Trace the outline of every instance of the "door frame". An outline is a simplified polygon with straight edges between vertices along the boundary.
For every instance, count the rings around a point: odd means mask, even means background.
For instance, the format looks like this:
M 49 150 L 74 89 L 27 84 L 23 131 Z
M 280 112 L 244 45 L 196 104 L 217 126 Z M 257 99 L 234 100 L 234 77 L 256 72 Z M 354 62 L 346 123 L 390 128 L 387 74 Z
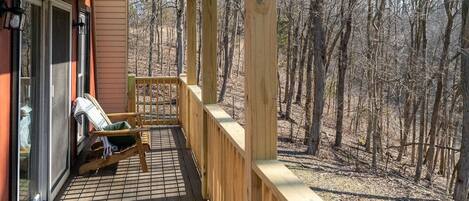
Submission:
M 76 97 L 81 97 L 81 94 L 79 94 L 80 86 L 83 93 L 89 93 L 89 89 L 90 57 L 89 45 L 90 39 L 90 19 L 89 21 L 90 13 L 85 9 L 79 9 L 78 16 L 78 21 L 80 21 L 83 16 L 85 25 L 83 27 L 79 27 L 77 33 L 77 64 L 76 77 L 77 81 L 76 90 Z M 88 120 L 83 117 L 81 125 L 77 123 L 76 140 L 76 155 L 80 154 L 84 147 L 86 143 L 87 133 L 88 125 Z M 79 70 L 82 66 L 83 64 L 83 68 L 81 71 L 83 82 L 81 87 L 78 83 L 80 79 Z M 83 129 L 82 131 L 83 137 L 80 139 L 78 139 L 79 129 Z M 85 37 L 82 42 L 82 34 L 80 29 L 83 29 Z M 84 60 L 82 62 L 82 56 L 84 56 Z M 84 47 L 81 46 L 84 41 Z
M 47 191 L 49 200 L 54 199 L 67 179 L 70 173 L 70 152 L 71 148 L 68 142 L 67 165 L 66 170 L 62 172 L 58 180 L 52 182 L 51 173 L 51 163 L 53 159 L 50 145 L 52 140 L 51 135 L 52 137 L 52 95 L 51 91 L 53 90 L 52 85 L 52 81 L 53 77 L 52 72 L 52 58 L 53 54 L 52 50 L 53 46 L 52 42 L 53 32 L 52 22 L 53 18 L 53 7 L 61 9 L 69 13 L 69 26 L 68 30 L 69 38 L 69 53 L 68 76 L 68 87 L 67 100 L 69 107 L 67 108 L 67 112 L 69 115 L 67 128 L 67 134 L 70 139 L 71 117 L 71 106 L 72 64 L 72 50 L 73 52 L 72 43 L 72 26 L 73 16 L 72 5 L 63 1 L 60 0 L 56 1 L 50 1 L 48 8 L 49 10 L 49 17 L 48 21 L 49 27 L 49 35 L 48 33 L 49 41 L 49 56 L 48 75 L 49 77 L 48 82 L 49 90 L 48 103 L 49 121 L 48 144 L 49 144 L 47 153 L 49 158 L 48 163 L 48 183 L 49 183 Z

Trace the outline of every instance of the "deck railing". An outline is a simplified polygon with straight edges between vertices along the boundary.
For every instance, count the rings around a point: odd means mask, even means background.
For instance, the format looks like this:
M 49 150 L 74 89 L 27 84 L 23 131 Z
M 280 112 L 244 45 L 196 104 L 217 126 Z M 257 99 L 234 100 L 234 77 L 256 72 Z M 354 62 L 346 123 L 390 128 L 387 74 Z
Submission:
M 246 180 L 247 176 L 245 171 L 247 157 L 245 147 L 245 129 L 239 124 L 217 104 L 203 105 L 202 101 L 201 88 L 196 85 L 188 85 L 184 76 L 179 77 L 136 78 L 129 75 L 129 110 L 134 109 L 139 112 L 145 112 L 148 125 L 159 125 L 171 123 L 179 123 L 183 129 L 186 140 L 186 146 L 193 151 L 195 163 L 201 175 L 206 174 L 206 191 L 211 201 L 244 201 L 247 197 Z M 275 160 L 259 160 L 253 162 L 251 173 L 256 175 L 255 185 L 252 187 L 260 189 L 252 192 L 263 192 L 255 197 L 260 201 L 318 201 L 322 199 L 300 181 L 285 165 Z M 203 146 L 203 129 L 204 119 L 206 119 L 207 129 L 207 145 Z M 171 109 L 157 109 L 162 102 L 170 101 Z M 161 91 L 161 85 L 170 85 L 171 90 L 167 92 Z M 168 114 L 172 114 L 170 120 L 163 120 Z M 205 154 L 203 147 L 206 147 Z
M 218 105 L 205 105 L 205 112 L 208 116 L 207 120 L 208 136 L 208 143 L 207 150 L 209 161 L 208 159 L 207 165 L 208 193 L 213 200 L 243 200 L 245 185 L 245 156 L 244 133 L 244 129 L 233 119 Z
M 207 189 L 208 197 L 213 201 L 232 201 L 245 200 L 246 196 L 246 170 L 245 131 L 243 127 L 239 124 L 217 104 L 203 106 L 201 98 L 201 89 L 195 85 L 187 85 L 186 78 L 181 76 L 180 86 L 181 110 L 181 124 L 185 134 L 188 143 L 194 153 L 197 163 L 200 172 L 204 172 L 203 167 L 204 153 L 202 153 L 203 131 L 203 124 L 204 114 L 207 121 L 207 166 L 205 172 L 207 176 Z M 257 175 L 257 184 L 253 186 L 261 189 L 262 194 L 256 195 L 260 201 L 318 201 L 322 199 L 300 181 L 285 165 L 275 160 L 261 160 L 253 162 L 251 174 Z
M 144 117 L 143 121 L 144 125 L 175 125 L 179 124 L 179 77 L 136 77 L 133 75 L 129 75 L 128 79 L 129 93 L 128 99 L 129 107 L 129 111 L 143 113 Z

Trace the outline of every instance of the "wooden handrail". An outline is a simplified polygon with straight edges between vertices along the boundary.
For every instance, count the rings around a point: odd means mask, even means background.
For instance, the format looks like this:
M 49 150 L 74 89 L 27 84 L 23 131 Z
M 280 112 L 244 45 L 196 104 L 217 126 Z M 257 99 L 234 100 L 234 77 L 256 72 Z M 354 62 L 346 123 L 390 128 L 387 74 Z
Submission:
M 206 113 L 210 115 L 210 117 L 214 119 L 219 128 L 223 130 L 226 134 L 228 138 L 231 142 L 237 149 L 240 154 L 244 157 L 245 153 L 245 132 L 243 127 L 238 123 L 227 113 L 220 106 L 216 104 L 206 105 L 205 108 Z
M 188 88 L 191 93 L 192 94 L 197 98 L 196 101 L 201 104 L 202 104 L 202 92 L 201 88 L 196 85 L 188 85 Z
M 160 76 L 156 77 L 136 77 L 136 81 L 148 82 L 151 81 L 155 83 L 178 83 L 180 81 L 178 77 L 174 76 Z
M 289 201 L 322 201 L 322 199 L 310 189 L 305 186 L 296 175 L 291 172 L 284 164 L 276 160 L 258 160 L 253 165 L 253 169 L 255 173 L 259 176 L 263 183 L 269 187 L 272 191 L 272 192 L 278 200 Z

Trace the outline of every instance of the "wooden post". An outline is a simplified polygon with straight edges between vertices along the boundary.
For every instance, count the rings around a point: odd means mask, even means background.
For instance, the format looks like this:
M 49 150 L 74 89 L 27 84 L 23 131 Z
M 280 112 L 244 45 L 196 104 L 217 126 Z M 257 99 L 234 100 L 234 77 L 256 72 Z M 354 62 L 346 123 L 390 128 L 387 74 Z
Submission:
M 135 88 L 136 82 L 136 78 L 135 74 L 129 74 L 128 77 L 128 112 L 136 112 L 136 93 Z
M 245 9 L 246 13 L 245 24 L 245 66 L 246 70 L 245 87 L 246 129 L 246 171 L 247 201 L 254 201 L 261 200 L 262 190 L 261 182 L 257 175 L 253 172 L 252 165 L 256 160 L 275 160 L 277 157 L 277 106 L 276 102 L 277 98 L 277 6 L 275 0 L 255 0 L 251 1 L 245 1 Z
M 136 78 L 135 74 L 129 74 L 127 83 L 128 87 L 127 92 L 128 92 L 127 96 L 128 100 L 127 99 L 128 108 L 128 112 L 136 112 Z M 130 119 L 129 122 L 131 125 L 135 126 L 137 122 L 136 123 L 136 119 Z
M 202 75 L 202 80 L 203 84 L 202 91 L 202 101 L 203 105 L 211 104 L 215 104 L 217 100 L 217 24 L 217 0 L 202 0 L 202 19 L 203 23 L 202 38 L 202 66 L 203 70 Z M 209 199 L 207 187 L 207 161 L 208 163 L 207 155 L 208 127 L 207 123 L 208 117 L 205 111 L 203 117 L 202 150 L 202 158 L 201 162 L 202 166 L 201 168 L 202 174 L 201 182 L 202 186 L 202 195 L 204 199 Z
M 216 103 L 217 97 L 217 43 L 217 0 L 204 0 L 202 7 L 203 34 L 202 41 L 202 66 L 203 70 L 202 77 L 203 84 L 202 95 L 202 100 L 204 104 L 212 104 Z
M 196 53 L 197 49 L 197 39 L 196 18 L 197 8 L 196 3 L 197 5 L 197 0 L 187 0 L 186 16 L 187 34 L 187 54 L 186 52 L 187 58 L 187 84 L 190 85 L 197 85 L 196 70 L 196 62 L 197 57 Z
M 180 78 L 179 87 L 178 89 L 180 94 L 179 97 L 178 101 L 180 101 L 179 107 L 181 111 L 179 118 L 180 118 L 180 124 L 184 123 L 186 128 L 184 131 L 186 135 L 186 147 L 187 149 L 191 149 L 191 141 L 189 131 L 190 133 L 190 122 L 191 114 L 189 114 L 190 108 L 190 93 L 188 89 L 187 78 L 187 74 L 180 74 Z

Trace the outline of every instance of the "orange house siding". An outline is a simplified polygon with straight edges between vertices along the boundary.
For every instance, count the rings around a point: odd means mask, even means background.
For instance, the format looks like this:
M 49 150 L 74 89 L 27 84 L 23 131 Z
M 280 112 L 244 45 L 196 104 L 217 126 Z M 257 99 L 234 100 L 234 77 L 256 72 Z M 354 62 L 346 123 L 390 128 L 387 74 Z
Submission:
M 7 94 L 11 94 L 11 64 L 10 60 L 11 56 L 10 51 L 10 32 L 7 30 L 0 30 L 0 56 L 1 54 L 0 63 L 0 94 L 4 94 L 0 98 L 0 200 L 9 200 L 9 175 L 10 137 L 10 95 L 4 95 Z
M 96 86 L 95 79 L 96 81 L 95 70 L 95 66 L 96 68 L 95 61 L 95 49 L 94 34 L 94 29 L 95 23 L 94 25 L 94 20 L 91 20 L 92 25 L 90 26 L 92 27 L 90 37 L 90 94 L 96 97 Z M 95 18 L 94 17 L 94 11 L 92 3 L 93 3 L 92 0 L 85 0 L 85 6 L 91 8 L 91 19 Z
M 77 42 L 78 42 L 77 38 L 78 28 L 76 27 L 72 27 L 72 47 L 71 70 L 71 98 L 72 102 L 76 99 L 77 95 L 77 62 L 78 58 L 77 47 L 78 46 Z M 76 22 L 78 17 L 79 13 L 76 12 L 78 4 L 78 0 L 74 0 L 72 4 L 72 18 L 74 22 Z
M 126 111 L 127 106 L 126 102 L 127 98 L 126 92 L 127 88 L 127 27 L 127 0 L 93 0 L 94 12 L 94 22 L 95 20 L 94 32 L 96 52 L 96 59 L 97 97 L 106 112 L 121 112 Z
M 72 27 L 72 44 L 71 49 L 72 47 L 71 66 L 71 95 L 70 99 L 72 105 L 75 98 L 76 100 L 77 94 L 76 96 L 77 90 L 77 62 L 78 60 L 77 55 L 78 57 L 77 48 L 78 46 L 77 41 L 78 43 L 77 36 L 78 28 L 76 27 Z M 75 121 L 73 121 L 73 117 L 71 117 L 72 120 L 70 126 L 70 133 L 69 142 L 71 149 L 71 165 L 74 166 L 75 164 L 76 157 L 77 153 L 77 140 L 76 136 L 77 125 Z M 77 20 L 78 13 L 76 12 L 78 5 L 78 1 L 80 0 L 76 0 L 72 1 L 72 19 L 75 23 Z

